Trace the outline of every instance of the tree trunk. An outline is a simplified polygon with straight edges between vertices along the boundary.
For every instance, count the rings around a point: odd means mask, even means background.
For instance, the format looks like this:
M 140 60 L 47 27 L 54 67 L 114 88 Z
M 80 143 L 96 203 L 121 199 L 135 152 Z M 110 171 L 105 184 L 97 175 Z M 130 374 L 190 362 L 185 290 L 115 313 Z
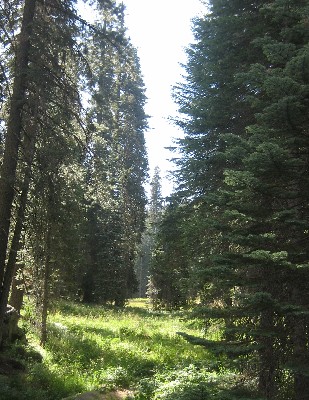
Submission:
M 37 126 L 38 108 L 38 98 L 37 96 L 32 123 L 29 122 L 29 127 L 27 133 L 24 137 L 23 146 L 25 158 L 25 167 L 23 184 L 22 185 L 15 227 L 10 249 L 7 263 L 3 279 L 3 285 L 0 300 L 0 316 L 4 315 L 8 301 L 9 293 L 16 266 L 17 254 L 20 247 L 20 240 L 25 214 L 27 200 L 31 177 L 31 171 L 35 148 Z M 0 330 L 0 342 L 1 340 L 1 328 Z
M 259 343 L 261 346 L 259 353 L 260 360 L 259 379 L 259 391 L 262 397 L 268 400 L 274 399 L 275 395 L 275 383 L 276 365 L 274 351 L 274 340 L 271 334 L 274 327 L 274 316 L 272 311 L 262 311 L 260 319 L 260 325 L 261 335 L 259 339 Z
M 292 335 L 293 345 L 293 362 L 295 370 L 294 375 L 294 396 L 295 400 L 309 400 L 309 378 L 307 371 L 309 363 L 308 346 L 308 317 L 305 315 L 296 315 L 293 319 Z M 302 283 L 306 282 L 306 276 L 302 276 L 299 280 L 295 280 L 294 285 L 296 286 L 293 291 L 293 302 L 306 308 L 306 286 Z
M 11 296 L 10 294 L 9 304 L 13 307 L 14 307 L 16 311 L 20 314 L 21 308 L 22 308 L 24 292 L 24 289 L 21 287 L 23 283 L 22 279 L 18 278 L 18 273 L 24 269 L 24 265 L 25 264 L 21 263 L 17 266 L 17 271 L 14 278 L 13 279 L 11 290 Z
M 30 40 L 32 32 L 32 25 L 34 20 L 36 0 L 25 0 L 21 30 L 19 37 L 19 43 L 16 56 L 15 73 L 10 109 L 4 152 L 0 181 L 0 283 L 1 287 L 0 294 L 0 344 L 2 341 L 3 322 L 6 303 L 4 307 L 6 294 L 9 290 L 11 283 L 9 278 L 11 274 L 7 275 L 7 279 L 4 282 L 5 268 L 5 264 L 8 242 L 15 183 L 18 156 L 22 127 L 22 113 L 25 100 L 25 96 L 30 46 Z
M 0 283 L 2 287 L 5 268 L 5 264 L 8 241 L 14 192 L 18 154 L 22 129 L 22 113 L 24 104 L 26 100 L 25 92 L 26 88 L 31 34 L 35 11 L 36 0 L 25 0 L 21 31 L 19 37 L 19 44 L 17 50 L 15 68 L 15 73 L 7 131 L 0 180 Z
M 54 219 L 55 206 L 54 202 L 55 190 L 52 178 L 52 176 L 48 176 L 48 192 L 47 215 L 46 233 L 45 246 L 45 260 L 44 267 L 43 288 L 42 307 L 41 322 L 40 343 L 43 347 L 47 341 L 47 321 L 49 302 L 49 297 L 50 293 L 49 289 L 50 285 L 51 268 L 52 264 L 51 256 L 52 250 L 52 234 Z
M 46 250 L 44 270 L 43 292 L 42 305 L 41 328 L 41 335 L 40 342 L 41 346 L 45 345 L 47 341 L 47 317 L 48 313 L 49 295 L 49 283 L 51 264 L 50 254 L 51 252 L 51 224 L 49 221 L 48 223 L 46 241 Z
M 300 400 L 309 400 L 309 377 L 305 372 L 308 367 L 308 356 L 307 339 L 306 326 L 304 318 L 295 318 L 294 331 L 294 338 L 293 342 L 294 348 L 294 362 L 297 362 L 296 368 L 296 372 L 294 372 L 294 387 L 295 399 Z M 304 373 L 301 372 L 304 371 Z

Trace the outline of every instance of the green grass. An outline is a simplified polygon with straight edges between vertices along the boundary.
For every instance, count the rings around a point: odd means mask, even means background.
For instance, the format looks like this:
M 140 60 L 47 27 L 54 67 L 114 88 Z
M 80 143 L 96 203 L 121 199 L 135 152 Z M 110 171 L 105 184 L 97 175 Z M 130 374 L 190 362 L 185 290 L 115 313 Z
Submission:
M 124 309 L 116 309 L 62 302 L 56 303 L 49 315 L 49 334 L 48 341 L 44 349 L 40 348 L 36 339 L 32 338 L 32 347 L 42 354 L 44 360 L 40 363 L 25 360 L 31 366 L 27 374 L 0 385 L 0 398 L 4 400 L 58 400 L 77 393 L 93 390 L 111 390 L 117 388 L 128 388 L 136 390 L 135 399 L 173 399 L 182 398 L 180 392 L 185 394 L 185 381 L 195 393 L 203 389 L 199 382 L 204 382 L 208 385 L 215 380 L 216 373 L 210 371 L 208 365 L 215 364 L 210 355 L 201 346 L 193 346 L 177 335 L 177 331 L 184 331 L 191 335 L 201 335 L 201 326 L 199 322 L 186 319 L 185 312 L 152 312 L 148 310 L 146 301 L 142 299 L 135 299 Z M 207 399 L 203 393 L 200 398 L 192 395 L 192 399 Z M 191 399 L 187 393 L 187 400 Z

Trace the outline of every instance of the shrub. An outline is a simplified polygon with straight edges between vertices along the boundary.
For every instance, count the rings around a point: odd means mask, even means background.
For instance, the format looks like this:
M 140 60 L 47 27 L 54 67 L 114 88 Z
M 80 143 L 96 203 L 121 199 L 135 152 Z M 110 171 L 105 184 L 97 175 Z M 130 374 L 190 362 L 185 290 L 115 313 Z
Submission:
M 217 378 L 216 374 L 210 372 L 204 367 L 198 367 L 194 365 L 190 365 L 183 368 L 180 367 L 161 374 L 157 374 L 153 379 L 145 379 L 141 381 L 138 393 L 135 398 L 138 400 L 154 399 L 155 400 L 207 400 L 214 390 L 214 384 Z

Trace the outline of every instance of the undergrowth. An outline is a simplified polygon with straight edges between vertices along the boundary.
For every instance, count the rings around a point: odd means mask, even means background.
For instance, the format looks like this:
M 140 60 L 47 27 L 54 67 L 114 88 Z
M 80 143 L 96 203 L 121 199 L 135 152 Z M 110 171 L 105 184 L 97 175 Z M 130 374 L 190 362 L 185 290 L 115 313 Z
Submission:
M 118 388 L 129 388 L 135 390 L 134 400 L 202 400 L 207 399 L 210 394 L 215 395 L 218 377 L 224 372 L 219 361 L 209 354 L 201 346 L 192 346 L 176 333 L 181 330 L 193 335 L 201 335 L 201 326 L 199 322 L 185 318 L 186 312 L 152 312 L 146 308 L 145 302 L 141 300 L 134 300 L 125 309 L 105 308 L 98 306 L 90 306 L 61 301 L 55 304 L 49 315 L 49 331 L 48 342 L 43 350 L 39 345 L 35 335 L 29 338 L 28 350 L 19 355 L 18 348 L 26 346 L 15 345 L 11 351 L 23 362 L 27 365 L 27 371 L 12 378 L 1 377 L 0 386 L 0 398 L 4 400 L 59 400 L 74 394 L 94 390 L 108 391 Z M 29 307 L 24 318 L 25 323 L 30 314 Z M 42 361 L 38 363 L 37 351 L 42 355 Z

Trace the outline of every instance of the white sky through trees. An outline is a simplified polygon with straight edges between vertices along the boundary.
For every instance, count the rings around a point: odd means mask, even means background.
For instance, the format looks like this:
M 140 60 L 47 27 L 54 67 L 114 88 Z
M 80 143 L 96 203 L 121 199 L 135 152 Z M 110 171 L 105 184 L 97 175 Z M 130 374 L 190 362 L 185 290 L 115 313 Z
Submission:
M 186 62 L 185 48 L 193 41 L 193 36 L 191 31 L 192 19 L 206 9 L 200 0 L 124 0 L 126 11 L 125 21 L 132 44 L 137 48 L 141 64 L 141 69 L 145 84 L 148 101 L 146 107 L 146 113 L 151 116 L 149 123 L 150 128 L 146 135 L 146 139 L 151 177 L 156 165 L 160 168 L 162 180 L 162 192 L 163 196 L 169 195 L 172 189 L 172 183 L 167 179 L 168 171 L 173 168 L 173 164 L 168 161 L 174 155 L 164 148 L 173 145 L 173 138 L 178 137 L 182 133 L 167 120 L 169 116 L 173 117 L 177 116 L 177 107 L 172 100 L 171 93 L 172 86 L 179 82 L 184 71 L 180 64 Z
M 177 107 L 172 98 L 172 86 L 181 81 L 184 70 L 180 64 L 186 64 L 185 48 L 195 40 L 191 31 L 192 19 L 206 11 L 206 7 L 202 0 L 117 0 L 118 4 L 123 2 L 126 8 L 125 15 L 125 24 L 128 30 L 128 35 L 131 39 L 132 44 L 137 48 L 148 100 L 146 106 L 146 113 L 150 116 L 149 123 L 149 130 L 145 133 L 151 179 L 156 165 L 160 168 L 162 183 L 162 194 L 165 198 L 172 192 L 172 183 L 168 179 L 168 172 L 173 169 L 173 163 L 168 161 L 175 155 L 165 148 L 173 145 L 173 138 L 179 137 L 181 133 L 172 123 L 168 121 L 168 117 L 177 117 Z M 79 11 L 83 18 L 92 21 L 95 17 L 90 7 L 78 0 Z

